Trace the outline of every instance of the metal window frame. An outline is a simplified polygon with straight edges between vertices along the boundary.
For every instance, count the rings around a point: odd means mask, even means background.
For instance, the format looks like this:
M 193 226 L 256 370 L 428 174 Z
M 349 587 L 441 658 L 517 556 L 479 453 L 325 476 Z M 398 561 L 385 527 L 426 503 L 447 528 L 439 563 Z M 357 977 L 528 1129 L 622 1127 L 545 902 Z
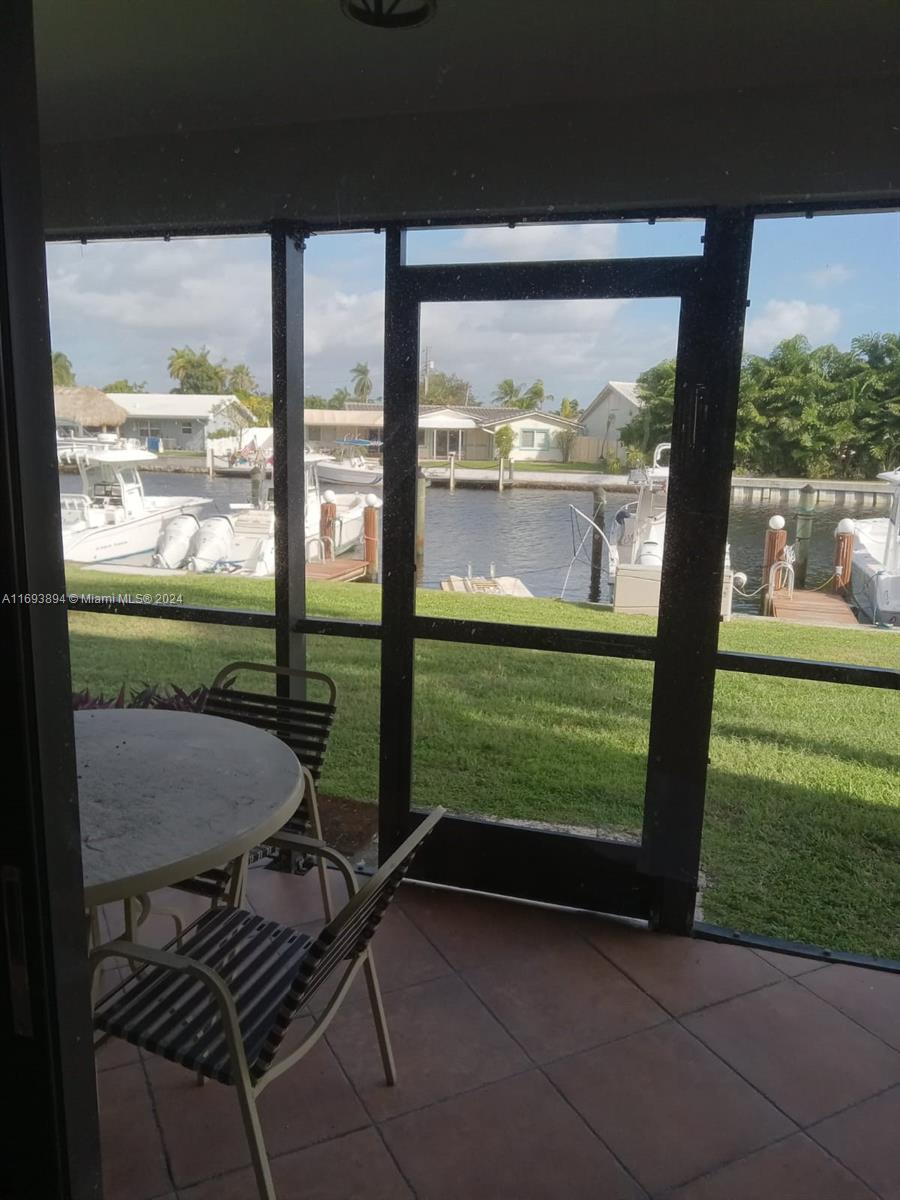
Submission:
M 880 688 L 900 687 L 900 671 L 718 650 L 718 595 L 725 539 L 750 247 L 755 217 L 897 209 L 896 199 L 881 201 L 793 205 L 554 214 L 542 219 L 489 214 L 438 222 L 392 221 L 376 228 L 385 232 L 385 486 L 382 621 L 350 621 L 305 613 L 305 548 L 287 532 L 303 526 L 302 271 L 304 237 L 336 230 L 333 225 L 288 222 L 181 230 L 174 235 L 268 232 L 272 240 L 274 444 L 276 509 L 280 534 L 276 550 L 276 613 L 241 610 L 78 603 L 80 610 L 275 629 L 278 662 L 302 666 L 307 634 L 381 641 L 379 835 L 382 855 L 391 852 L 419 817 L 411 808 L 415 643 L 432 640 L 653 661 L 655 665 L 643 842 L 627 845 L 450 816 L 426 848 L 412 873 L 434 881 L 638 916 L 679 933 L 691 928 L 698 870 L 712 699 L 717 669 Z M 416 614 L 414 554 L 420 304 L 424 302 L 609 297 L 677 297 L 682 300 L 673 438 L 673 512 L 702 514 L 709 536 L 694 544 L 686 521 L 670 521 L 663 575 L 660 628 L 655 637 L 430 618 Z M 705 220 L 704 250 L 698 255 L 585 261 L 407 265 L 404 246 L 410 230 L 474 225 L 679 219 Z M 696 667 L 687 698 L 681 666 L 689 653 Z M 699 605 L 694 580 L 698 577 L 714 580 Z M 583 883 L 572 888 L 572 863 L 578 859 Z M 128 235 L 159 237 L 161 231 L 144 229 Z M 728 396 L 726 405 L 709 403 L 711 395 Z M 341 228 L 372 229 L 369 221 Z M 510 865 L 499 877 L 498 859 Z

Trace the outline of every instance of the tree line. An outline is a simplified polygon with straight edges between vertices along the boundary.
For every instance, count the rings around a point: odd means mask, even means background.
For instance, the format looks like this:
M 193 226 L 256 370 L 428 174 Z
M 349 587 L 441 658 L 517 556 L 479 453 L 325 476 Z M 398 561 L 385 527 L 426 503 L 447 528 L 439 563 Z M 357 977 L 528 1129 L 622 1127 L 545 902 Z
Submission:
M 167 361 L 168 372 L 176 385 L 170 391 L 177 394 L 235 394 L 261 424 L 271 424 L 272 398 L 261 390 L 248 366 L 243 363 L 229 365 L 225 359 L 213 361 L 206 345 L 197 350 L 189 346 L 172 349 Z M 456 374 L 439 371 L 422 372 L 419 382 L 419 403 L 443 407 L 480 406 L 471 384 Z M 368 362 L 357 362 L 350 370 L 350 386 L 339 386 L 328 396 L 306 392 L 304 399 L 305 407 L 321 409 L 343 409 L 353 403 L 378 403 L 381 398 L 372 396 L 374 385 Z M 496 385 L 491 397 L 492 403 L 502 407 L 531 411 L 554 403 L 554 398 L 545 388 L 543 380 L 537 379 L 530 384 L 518 383 L 512 378 L 505 378 Z M 55 386 L 76 386 L 75 373 L 70 359 L 60 351 L 53 353 L 53 380 Z M 146 382 L 136 383 L 124 378 L 110 382 L 100 390 L 109 393 L 142 393 L 146 391 Z M 559 410 L 561 416 L 575 420 L 578 410 L 578 401 L 563 396 Z
M 780 342 L 768 356 L 746 355 L 742 362 L 735 448 L 735 468 L 739 473 L 781 477 L 822 478 L 867 478 L 900 465 L 900 333 L 873 333 L 854 338 L 847 352 L 829 344 L 814 348 L 802 334 Z M 623 443 L 644 457 L 671 435 L 675 385 L 675 360 L 664 360 L 638 376 L 637 385 L 641 408 L 619 434 Z

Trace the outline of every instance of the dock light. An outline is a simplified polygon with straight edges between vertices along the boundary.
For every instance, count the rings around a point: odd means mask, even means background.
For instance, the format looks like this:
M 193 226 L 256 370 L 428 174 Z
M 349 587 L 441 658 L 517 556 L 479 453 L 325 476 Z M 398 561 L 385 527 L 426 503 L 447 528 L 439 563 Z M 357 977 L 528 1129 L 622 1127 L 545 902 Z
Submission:
M 747 586 L 748 578 L 747 573 L 742 572 L 735 572 L 733 575 L 733 586 L 738 589 L 742 589 Z
M 844 518 L 839 521 L 835 531 L 835 536 L 846 534 L 851 534 L 855 532 L 855 522 L 850 518 Z
M 336 503 L 336 495 L 334 491 L 329 489 L 322 493 L 322 499 L 327 503 Z
M 785 529 L 785 519 L 783 516 L 775 514 L 768 520 L 768 528 L 775 531 Z
M 382 503 L 381 499 L 374 493 L 369 492 L 364 498 L 366 506 L 372 508 L 377 508 L 381 507 Z

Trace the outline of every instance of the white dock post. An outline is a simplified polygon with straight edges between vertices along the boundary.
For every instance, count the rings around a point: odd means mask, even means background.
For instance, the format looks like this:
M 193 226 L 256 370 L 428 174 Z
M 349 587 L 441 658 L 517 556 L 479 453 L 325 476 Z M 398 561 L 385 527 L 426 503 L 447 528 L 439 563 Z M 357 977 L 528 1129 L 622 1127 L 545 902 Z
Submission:
M 501 455 L 498 465 L 498 491 L 503 493 L 504 487 L 504 459 Z
M 456 456 L 455 452 L 449 452 L 449 489 L 451 492 L 455 491 L 455 474 Z
M 213 455 L 213 447 L 209 444 L 206 449 L 208 476 L 211 480 L 214 476 Z

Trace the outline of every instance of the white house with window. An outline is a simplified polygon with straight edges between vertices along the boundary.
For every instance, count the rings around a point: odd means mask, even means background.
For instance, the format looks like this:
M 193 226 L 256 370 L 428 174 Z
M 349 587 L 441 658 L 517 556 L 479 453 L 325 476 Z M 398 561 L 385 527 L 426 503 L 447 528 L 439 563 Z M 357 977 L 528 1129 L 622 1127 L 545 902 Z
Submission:
M 438 406 L 420 405 L 418 415 L 419 458 L 426 461 L 447 459 L 452 452 L 458 460 L 489 461 L 494 458 L 494 434 L 500 426 L 509 425 L 515 436 L 512 461 L 562 461 L 563 455 L 557 441 L 561 430 L 581 431 L 577 423 L 540 411 L 527 412 L 511 408 L 491 408 L 476 406 Z M 315 449 L 328 452 L 349 440 L 356 439 L 380 444 L 383 440 L 384 422 L 383 409 L 370 405 L 338 410 L 306 409 L 304 415 L 306 442 Z
M 621 429 L 630 422 L 641 406 L 636 382 L 609 381 L 579 417 L 586 437 L 597 439 L 596 458 L 616 458 L 623 462 L 628 449 L 620 442 Z
M 254 417 L 233 394 L 179 394 L 115 393 L 112 398 L 129 415 L 119 431 L 122 436 L 137 439 L 150 448 L 194 451 L 201 454 L 205 452 L 208 434 L 231 426 L 231 422 L 216 411 L 224 405 L 237 405 L 238 411 L 246 416 L 248 426 L 254 423 Z

